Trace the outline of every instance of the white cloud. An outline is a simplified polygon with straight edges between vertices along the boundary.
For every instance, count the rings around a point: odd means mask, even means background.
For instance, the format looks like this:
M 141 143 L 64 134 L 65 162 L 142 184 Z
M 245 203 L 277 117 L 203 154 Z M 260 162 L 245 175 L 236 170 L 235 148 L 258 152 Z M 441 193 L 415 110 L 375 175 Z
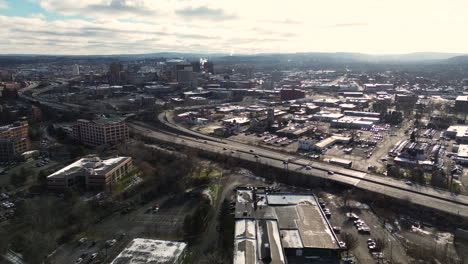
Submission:
M 8 9 L 9 7 L 7 2 L 5 1 L 7 0 L 0 0 L 0 9 Z
M 45 19 L 46 17 L 44 14 L 40 13 L 34 13 L 36 14 L 31 14 L 31 17 L 41 19 Z
M 374 53 L 401 53 L 423 51 L 467 52 L 468 38 L 465 34 L 468 18 L 464 13 L 468 10 L 468 0 L 452 0 L 441 2 L 437 0 L 295 0 L 282 1 L 260 0 L 199 0 L 195 1 L 163 0 L 37 0 L 45 10 L 67 16 L 82 17 L 92 21 L 81 19 L 46 22 L 40 14 L 27 18 L 0 18 L 0 31 L 9 36 L 9 42 L 0 44 L 3 53 L 16 53 L 20 50 L 30 54 L 34 50 L 61 53 L 86 54 L 109 53 L 130 53 L 166 51 L 228 52 L 234 50 L 239 53 L 275 52 L 303 52 L 314 51 L 331 52 L 342 51 Z M 24 41 L 27 37 L 34 38 L 33 42 Z M 56 48 L 49 48 L 55 42 Z

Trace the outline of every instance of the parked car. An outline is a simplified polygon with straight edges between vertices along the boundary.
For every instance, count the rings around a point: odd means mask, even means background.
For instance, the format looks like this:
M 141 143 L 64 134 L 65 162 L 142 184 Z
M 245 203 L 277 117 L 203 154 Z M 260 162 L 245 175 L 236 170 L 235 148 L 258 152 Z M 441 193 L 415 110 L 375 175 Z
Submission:
M 90 260 L 94 260 L 98 255 L 98 252 L 92 254 L 91 253 Z
M 109 248 L 113 246 L 116 242 L 116 239 L 111 239 L 113 240 L 108 240 L 105 242 L 105 246 Z
M 353 222 L 356 227 L 358 227 L 366 224 L 365 223 L 363 220 L 359 219 L 358 219 Z
M 359 219 L 359 215 L 358 217 L 355 213 L 346 213 L 346 217 L 347 216 L 349 220 L 353 220 L 354 221 Z
M 341 241 L 339 241 L 339 245 L 341 249 L 346 249 L 347 247 L 345 242 Z
M 78 258 L 75 262 L 75 264 L 79 264 L 83 262 L 83 259 L 82 258 Z
M 78 242 L 81 244 L 83 244 L 87 242 L 87 238 L 85 237 L 81 238 L 80 238 Z
M 366 225 L 362 225 L 364 226 L 358 227 L 358 232 L 364 234 L 370 234 L 370 228 Z
M 341 231 L 341 227 L 335 226 L 333 226 L 333 231 L 337 234 L 339 234 Z

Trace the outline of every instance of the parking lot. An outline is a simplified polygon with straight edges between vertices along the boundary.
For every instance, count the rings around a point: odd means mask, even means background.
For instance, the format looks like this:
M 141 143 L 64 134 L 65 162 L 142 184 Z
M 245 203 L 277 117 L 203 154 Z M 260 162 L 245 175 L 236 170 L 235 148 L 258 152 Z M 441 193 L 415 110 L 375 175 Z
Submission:
M 0 227 L 5 222 L 13 217 L 14 215 L 17 199 L 11 198 L 8 194 L 4 193 L 0 193 Z
M 125 209 L 117 212 L 107 217 L 101 222 L 90 228 L 81 238 L 86 238 L 87 242 L 82 244 L 76 241 L 60 246 L 50 259 L 52 263 L 62 264 L 73 263 L 85 253 L 84 264 L 88 259 L 92 253 L 98 253 L 98 257 L 88 263 L 98 263 L 104 259 L 111 260 L 125 247 L 130 240 L 137 237 L 167 239 L 168 240 L 181 240 L 183 235 L 182 231 L 183 221 L 186 215 L 191 213 L 196 209 L 198 201 L 196 198 L 190 198 L 176 199 L 169 197 L 165 197 L 143 204 L 134 205 L 130 210 Z M 110 247 L 105 245 L 107 241 L 113 240 L 116 239 L 115 244 Z M 157 206 L 159 210 L 154 210 Z
M 331 225 L 341 228 L 341 233 L 345 232 L 353 235 L 358 239 L 357 246 L 352 252 L 359 262 L 360 263 L 377 263 L 380 258 L 388 260 L 392 260 L 398 263 L 410 263 L 408 256 L 406 255 L 404 247 L 384 225 L 382 221 L 377 217 L 367 205 L 361 204 L 355 202 L 353 211 L 357 216 L 362 221 L 369 227 L 369 233 L 358 231 L 358 227 L 354 224 L 354 220 L 350 220 L 346 215 L 349 211 L 344 206 L 343 200 L 335 195 L 327 193 L 323 193 L 322 198 L 326 204 L 325 206 L 330 209 L 331 216 L 329 220 Z M 377 239 L 386 241 L 386 245 L 381 254 L 379 254 L 380 250 L 373 250 L 369 248 L 368 239 L 376 240 Z

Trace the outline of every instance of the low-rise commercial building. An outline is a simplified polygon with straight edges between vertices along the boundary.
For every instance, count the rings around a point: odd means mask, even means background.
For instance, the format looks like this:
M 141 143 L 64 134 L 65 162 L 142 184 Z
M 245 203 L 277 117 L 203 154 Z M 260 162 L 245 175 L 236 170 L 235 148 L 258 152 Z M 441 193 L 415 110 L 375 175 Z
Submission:
M 336 144 L 347 144 L 350 142 L 351 138 L 352 137 L 336 136 L 332 136 L 327 138 L 326 138 L 316 143 L 313 147 L 315 149 L 321 151 L 332 146 Z
M 410 168 L 419 167 L 429 170 L 436 166 L 440 168 L 443 166 L 444 160 L 442 157 L 445 155 L 445 147 L 438 143 L 416 142 L 412 142 L 408 140 L 402 140 L 397 142 L 394 146 L 388 153 L 389 156 L 394 157 L 394 162 L 402 167 L 406 167 Z
M 462 144 L 458 146 L 458 151 L 456 156 L 455 159 L 458 163 L 463 164 L 468 164 L 468 145 L 466 144 Z
M 342 113 L 347 116 L 365 117 L 380 118 L 381 114 L 376 112 L 372 112 L 356 111 L 349 111 L 347 110 Z
M 175 264 L 180 264 L 184 261 L 187 244 L 183 242 L 177 242 L 171 241 L 150 239 L 136 238 L 131 241 L 111 263 L 112 264 L 150 264 L 154 263 Z
M 250 119 L 246 117 L 234 117 L 230 118 L 222 120 L 222 122 L 224 125 L 231 124 L 237 124 L 241 126 L 244 126 L 250 124 Z
M 312 138 L 302 138 L 298 140 L 298 148 L 299 150 L 303 150 L 307 151 L 314 150 L 314 147 L 317 142 L 317 140 Z
M 62 190 L 74 187 L 79 188 L 108 190 L 112 192 L 112 183 L 118 180 L 129 172 L 130 168 L 132 168 L 132 157 L 119 157 L 107 159 L 104 160 L 98 157 L 93 157 L 91 158 L 83 158 L 61 169 L 47 177 L 47 184 L 49 189 L 54 190 Z
M 346 103 L 344 104 L 340 104 L 339 107 L 340 108 L 342 112 L 349 110 L 355 110 L 357 107 L 358 106 L 354 104 L 350 104 Z
M 371 117 L 349 116 L 344 116 L 344 117 L 337 119 L 331 121 L 331 127 L 340 128 L 347 128 L 358 129 L 365 128 L 369 129 L 373 127 L 375 125 L 374 124 L 378 123 L 380 119 L 378 118 Z
M 364 84 L 364 88 L 366 92 L 370 93 L 374 93 L 380 91 L 385 91 L 394 89 L 394 84 L 384 84 L 372 83 L 370 84 Z
M 396 94 L 395 97 L 395 101 L 397 105 L 414 105 L 418 100 L 418 96 L 414 94 Z
M 329 122 L 333 120 L 339 119 L 343 117 L 343 114 L 339 113 L 326 112 L 322 111 L 317 113 L 312 116 L 312 120 Z
M 326 99 L 319 99 L 313 100 L 313 104 L 318 105 L 316 106 L 327 107 L 334 107 L 342 103 L 342 101 L 338 99 L 328 98 L 324 98 Z
M 450 126 L 445 132 L 445 136 L 449 138 L 454 139 L 460 144 L 468 144 L 468 126 L 464 125 L 459 125 L 455 126 Z
M 345 97 L 364 97 L 364 96 L 363 92 L 344 92 L 341 94 Z
M 290 138 L 297 138 L 304 135 L 309 132 L 315 129 L 315 127 L 310 125 L 305 125 L 301 124 L 303 125 L 293 125 L 285 127 L 276 131 L 276 132 L 278 135 Z

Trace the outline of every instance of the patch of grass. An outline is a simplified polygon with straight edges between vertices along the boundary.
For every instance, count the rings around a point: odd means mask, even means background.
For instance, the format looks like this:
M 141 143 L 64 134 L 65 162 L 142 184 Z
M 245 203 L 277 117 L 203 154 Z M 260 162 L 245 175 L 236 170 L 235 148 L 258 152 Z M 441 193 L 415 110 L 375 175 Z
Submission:
M 115 195 L 119 194 L 123 191 L 124 191 L 134 177 L 140 175 L 140 171 L 136 168 L 132 168 L 128 173 L 122 176 L 122 178 L 121 178 L 112 185 L 112 191 L 113 195 Z
M 426 184 L 430 184 L 432 176 L 431 174 L 426 173 L 424 177 L 425 181 Z
M 210 195 L 212 200 L 213 205 L 218 204 L 218 200 L 222 189 L 222 185 L 221 180 L 223 175 L 221 171 L 212 167 L 207 166 L 203 166 L 196 169 L 192 174 L 191 180 L 191 185 L 196 186 L 202 186 L 206 188 Z
M 218 200 L 222 189 L 222 184 L 219 182 L 213 182 L 208 186 L 209 192 L 213 200 L 213 204 L 216 205 L 218 204 Z
M 203 178 L 214 179 L 218 179 L 222 176 L 222 172 L 219 170 L 209 167 L 207 167 L 205 166 L 195 170 L 192 174 L 192 178 L 198 179 Z

